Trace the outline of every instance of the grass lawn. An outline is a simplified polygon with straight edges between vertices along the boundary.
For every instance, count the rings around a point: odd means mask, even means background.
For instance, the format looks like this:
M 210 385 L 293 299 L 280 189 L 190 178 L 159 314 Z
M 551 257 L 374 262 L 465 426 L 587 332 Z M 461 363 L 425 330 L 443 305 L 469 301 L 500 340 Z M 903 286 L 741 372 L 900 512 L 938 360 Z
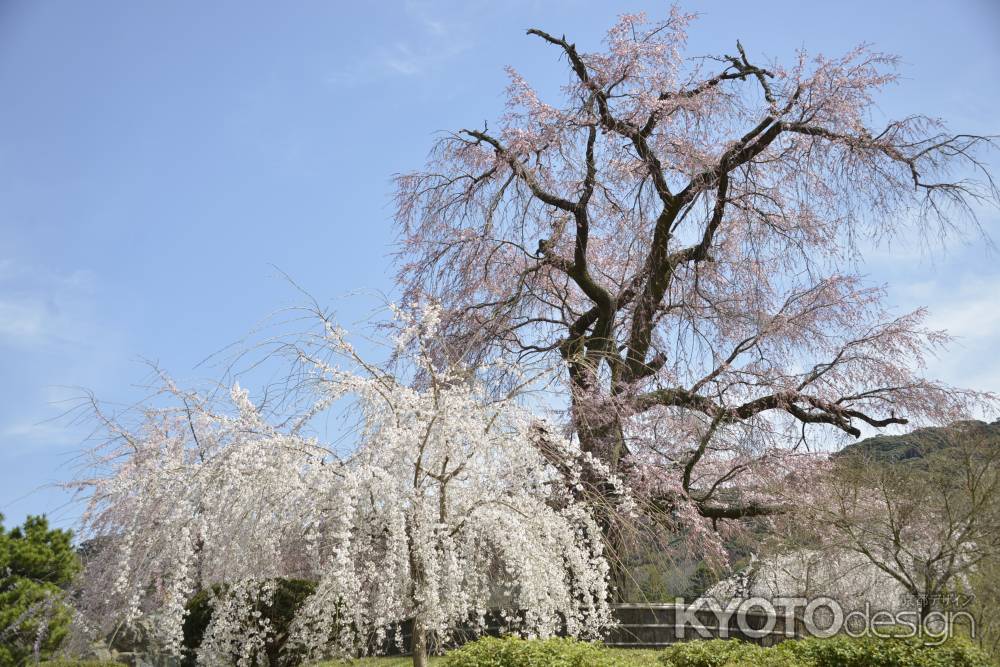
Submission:
M 624 667 L 653 667 L 658 665 L 656 658 L 659 652 L 655 650 L 633 649 L 622 649 L 608 648 L 608 652 L 619 657 L 618 664 Z M 369 658 L 360 659 L 348 662 L 331 661 L 320 663 L 314 667 L 407 667 L 412 664 L 412 659 L 407 655 L 406 657 L 391 657 Z M 440 667 L 443 663 L 443 658 L 432 656 L 429 661 L 430 665 Z

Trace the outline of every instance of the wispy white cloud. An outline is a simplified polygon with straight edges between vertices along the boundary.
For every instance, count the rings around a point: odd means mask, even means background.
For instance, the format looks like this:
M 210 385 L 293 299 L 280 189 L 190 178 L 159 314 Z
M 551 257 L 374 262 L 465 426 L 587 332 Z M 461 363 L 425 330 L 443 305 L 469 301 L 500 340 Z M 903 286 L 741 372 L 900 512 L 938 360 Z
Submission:
M 950 275 L 946 273 L 931 280 L 900 286 L 895 291 L 909 308 L 926 304 L 930 313 L 927 325 L 932 328 L 946 331 L 956 339 L 950 346 L 929 364 L 928 373 L 953 385 L 984 391 L 1000 393 L 1000 277 L 1000 271 L 977 275 Z
M 958 293 L 948 297 L 947 301 L 936 305 L 931 320 L 932 325 L 946 330 L 963 341 L 1000 343 L 1000 299 L 997 294 L 1000 289 L 1000 277 L 993 281 L 976 281 L 970 286 L 961 286 Z
M 89 312 L 93 295 L 94 277 L 92 272 L 83 270 L 66 273 L 50 272 L 43 267 L 30 266 L 8 259 L 0 259 L 0 345 L 12 345 L 20 347 L 40 347 L 54 342 L 77 338 L 88 333 L 91 318 Z
M 392 49 L 382 53 L 380 57 L 385 66 L 396 73 L 407 76 L 419 73 L 422 69 L 421 64 L 421 57 L 417 54 L 415 54 L 409 45 L 403 42 L 400 42 L 393 45 Z
M 65 424 L 50 420 L 41 422 L 21 421 L 8 424 L 0 431 L 0 438 L 18 442 L 21 446 L 28 445 L 41 445 L 45 446 L 73 444 L 79 441 L 79 435 L 74 431 L 67 428 Z
M 395 76 L 410 77 L 423 75 L 445 62 L 458 56 L 473 47 L 467 31 L 462 30 L 453 17 L 444 18 L 435 13 L 437 9 L 433 4 L 409 1 L 404 4 L 405 15 L 414 28 L 406 38 L 397 40 L 388 45 L 377 46 L 329 75 L 327 82 L 338 85 L 357 85 Z
M 404 4 L 404 9 L 409 16 L 423 26 L 429 33 L 440 36 L 446 36 L 451 32 L 449 24 L 445 20 L 441 19 L 436 12 L 440 11 L 440 6 L 430 2 L 420 2 L 416 0 L 408 0 Z
M 65 388 L 70 385 L 87 384 L 106 373 L 115 364 L 117 335 L 109 330 L 99 316 L 97 281 L 95 274 L 89 270 L 57 271 L 44 266 L 10 258 L 0 258 L 0 372 L 9 373 L 0 410 L 0 453 L 8 455 L 26 449 L 78 443 L 82 436 L 80 429 L 61 417 L 72 399 L 79 398 L 80 390 Z
M 47 314 L 44 304 L 30 300 L 18 300 L 0 299 L 0 338 L 9 341 L 30 341 L 37 340 L 43 330 Z

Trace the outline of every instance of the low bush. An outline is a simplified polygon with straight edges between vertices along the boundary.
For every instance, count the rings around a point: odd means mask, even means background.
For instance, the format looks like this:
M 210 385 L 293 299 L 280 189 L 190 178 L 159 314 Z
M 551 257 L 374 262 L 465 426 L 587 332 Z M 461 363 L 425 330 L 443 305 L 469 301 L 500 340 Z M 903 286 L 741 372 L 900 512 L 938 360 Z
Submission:
M 702 640 L 679 643 L 656 653 L 649 651 L 608 649 L 601 645 L 568 639 L 533 640 L 484 638 L 448 653 L 442 662 L 445 667 L 643 667 L 658 663 L 664 667 L 990 667 L 994 665 L 986 654 L 964 639 L 953 638 L 937 646 L 927 646 L 921 638 L 854 638 L 840 636 L 827 639 L 813 638 L 787 641 L 773 647 L 766 648 L 737 640 Z
M 928 646 L 922 638 L 905 638 L 883 639 L 872 637 L 853 639 L 845 636 L 826 639 L 807 639 L 789 643 L 789 649 L 794 648 L 797 655 L 810 662 L 805 663 L 822 667 L 989 667 L 994 664 L 985 653 L 964 639 L 954 638 L 936 646 Z
M 618 665 L 627 665 L 606 650 L 601 645 L 569 639 L 525 640 L 514 638 L 501 639 L 485 637 L 448 653 L 443 661 L 446 667 L 611 667 Z
M 882 639 L 874 637 L 854 638 L 840 636 L 827 639 L 811 638 L 784 642 L 775 647 L 765 648 L 735 640 L 719 640 L 695 641 L 677 644 L 663 651 L 658 659 L 665 667 L 989 667 L 994 664 L 987 655 L 964 639 L 951 639 L 937 646 L 928 646 L 919 638 L 902 638 Z
M 765 650 L 756 645 L 737 640 L 712 639 L 691 641 L 676 644 L 662 651 L 659 659 L 662 664 L 672 667 L 721 667 L 760 659 Z

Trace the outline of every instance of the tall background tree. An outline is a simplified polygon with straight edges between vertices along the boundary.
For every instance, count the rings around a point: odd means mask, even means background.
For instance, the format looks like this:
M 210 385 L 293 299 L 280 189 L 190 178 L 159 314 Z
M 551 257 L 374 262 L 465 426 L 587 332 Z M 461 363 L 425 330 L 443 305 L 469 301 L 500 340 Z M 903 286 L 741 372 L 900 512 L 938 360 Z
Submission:
M 821 474 L 811 476 L 809 493 L 796 494 L 797 504 L 771 522 L 759 557 L 739 574 L 710 587 L 706 595 L 722 601 L 759 596 L 769 599 L 822 596 L 835 598 L 845 612 L 890 613 L 902 624 L 922 624 L 927 632 L 970 633 L 983 649 L 998 657 L 998 575 L 1000 543 L 1000 421 L 989 423 L 971 420 L 940 427 L 921 428 L 905 434 L 875 436 L 850 445 L 833 456 Z
M 807 534 L 806 548 L 818 549 L 819 553 L 848 552 L 860 556 L 884 576 L 898 583 L 909 596 L 908 606 L 918 612 L 922 621 L 934 610 L 949 609 L 952 596 L 975 594 L 978 587 L 987 596 L 987 588 L 976 584 L 977 575 L 995 570 L 996 553 L 1000 550 L 1000 425 L 973 421 L 942 428 L 920 430 L 901 438 L 872 439 L 848 448 L 835 458 L 822 484 L 816 484 L 812 502 L 800 506 L 786 518 L 798 534 Z M 903 447 L 890 448 L 897 441 L 902 441 Z
M 767 488 L 812 465 L 812 457 L 798 455 L 801 444 L 915 421 L 951 421 L 990 397 L 948 386 L 920 374 L 925 359 L 949 340 L 947 334 L 924 327 L 925 311 L 897 314 L 886 307 L 884 290 L 863 280 L 858 260 L 865 245 L 902 235 L 932 238 L 975 227 L 975 206 L 997 200 L 997 190 L 976 154 L 991 145 L 990 137 L 951 133 L 934 119 L 918 115 L 881 122 L 875 106 L 879 90 L 897 82 L 896 58 L 862 46 L 836 58 L 794 53 L 788 64 L 761 62 L 739 41 L 730 55 L 685 57 L 685 31 L 693 17 L 675 9 L 661 22 L 627 14 L 609 31 L 602 51 L 584 51 L 565 37 L 530 28 L 528 36 L 546 42 L 569 69 L 559 102 L 546 101 L 511 69 L 506 112 L 499 123 L 457 130 L 436 143 L 425 169 L 397 177 L 400 279 L 412 299 L 429 295 L 444 304 L 446 332 L 482 357 L 500 356 L 547 368 L 565 389 L 571 428 L 583 448 L 632 480 L 659 527 L 683 527 L 691 539 L 719 556 L 714 527 L 722 520 L 764 516 L 778 509 Z M 610 545 L 622 547 L 623 533 L 609 518 L 604 524 Z

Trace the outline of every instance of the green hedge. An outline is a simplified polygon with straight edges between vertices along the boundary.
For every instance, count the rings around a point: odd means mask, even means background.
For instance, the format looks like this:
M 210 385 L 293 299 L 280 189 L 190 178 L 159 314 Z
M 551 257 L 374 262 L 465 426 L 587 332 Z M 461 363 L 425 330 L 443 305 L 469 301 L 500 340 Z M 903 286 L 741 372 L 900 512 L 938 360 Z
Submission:
M 568 639 L 528 640 L 513 638 L 498 639 L 490 637 L 485 637 L 446 654 L 444 667 L 611 667 L 624 664 L 600 645 Z
M 654 654 L 650 651 L 610 649 L 601 645 L 568 639 L 534 640 L 483 638 L 448 653 L 442 662 L 447 667 L 651 667 L 658 664 L 662 667 L 990 667 L 994 665 L 986 654 L 963 639 L 951 639 L 938 646 L 925 646 L 921 639 L 836 638 L 792 640 L 767 648 L 736 640 L 684 641 Z
M 732 640 L 694 641 L 675 645 L 661 652 L 659 660 L 666 667 L 958 667 L 990 667 L 994 664 L 986 654 L 963 639 L 951 639 L 938 646 L 926 646 L 920 638 L 904 638 L 883 639 L 868 637 L 855 639 L 842 636 L 826 639 L 811 638 L 784 642 L 775 647 L 767 648 Z
M 607 648 L 598 643 L 589 643 L 569 639 L 525 640 L 514 638 L 495 639 L 488 636 L 450 652 L 440 661 L 444 667 L 657 667 L 811 667 L 991 667 L 995 664 L 981 651 L 963 639 L 952 639 L 939 646 L 926 646 L 918 639 L 836 638 L 792 640 L 767 648 L 736 640 L 703 640 L 680 643 L 660 651 Z M 41 663 L 50 667 L 109 667 L 118 663 L 54 661 Z M 409 658 L 397 658 L 396 662 L 409 661 Z M 328 665 L 348 663 L 323 663 Z

